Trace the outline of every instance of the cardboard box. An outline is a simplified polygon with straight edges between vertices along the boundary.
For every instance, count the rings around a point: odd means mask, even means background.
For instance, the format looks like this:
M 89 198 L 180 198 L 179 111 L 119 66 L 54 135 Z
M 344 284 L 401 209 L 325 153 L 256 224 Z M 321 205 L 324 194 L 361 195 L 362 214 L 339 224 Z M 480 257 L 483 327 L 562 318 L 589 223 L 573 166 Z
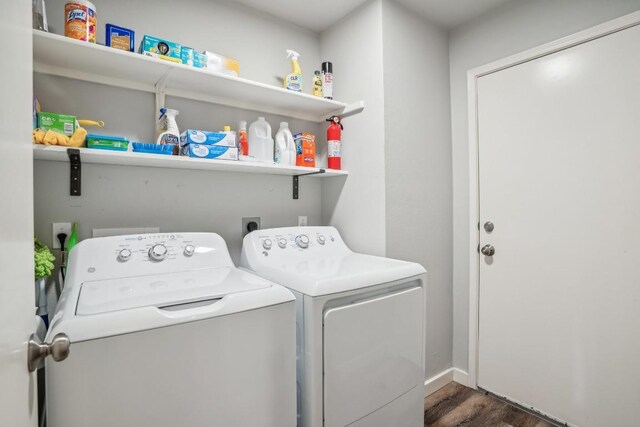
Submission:
M 106 46 L 126 51 L 134 52 L 135 48 L 135 32 L 129 29 L 110 24 L 106 24 Z
M 296 146 L 296 166 L 315 167 L 316 161 L 316 156 L 315 135 L 303 132 L 294 135 L 294 139 Z
M 187 144 L 213 145 L 229 147 L 237 147 L 236 132 L 232 131 L 228 132 L 214 132 L 189 129 L 180 134 L 180 145 L 183 146 Z
M 205 68 L 207 64 L 206 56 L 203 54 L 194 50 L 193 48 L 183 46 L 181 50 L 181 59 L 183 64 L 195 67 L 196 68 Z
M 77 122 L 75 116 L 66 115 L 46 112 L 37 112 L 38 120 L 38 128 L 45 130 L 52 130 L 65 135 L 70 136 L 75 132 Z
M 215 145 L 188 144 L 182 147 L 180 154 L 184 156 L 208 159 L 229 160 L 238 160 L 238 149 L 235 147 L 231 147 Z
M 139 53 L 149 56 L 154 57 L 173 62 L 182 63 L 181 52 L 182 47 L 180 44 L 165 40 L 146 35 L 142 39 L 139 49 Z

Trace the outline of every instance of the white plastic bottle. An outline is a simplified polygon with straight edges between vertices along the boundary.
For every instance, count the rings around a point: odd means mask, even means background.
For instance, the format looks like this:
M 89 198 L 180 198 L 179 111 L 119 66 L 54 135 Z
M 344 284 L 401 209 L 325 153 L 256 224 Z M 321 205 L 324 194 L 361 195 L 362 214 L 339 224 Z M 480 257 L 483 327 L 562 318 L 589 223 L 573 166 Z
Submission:
M 271 131 L 271 127 L 264 117 L 259 117 L 258 120 L 252 123 L 249 128 L 248 137 L 248 142 L 249 146 L 248 155 L 253 158 L 252 160 L 268 162 L 273 162 L 274 156 L 274 145 Z
M 296 158 L 296 152 L 295 143 L 291 131 L 289 130 L 287 122 L 281 122 L 280 127 L 275 138 L 275 163 L 285 165 L 291 165 L 295 166 Z

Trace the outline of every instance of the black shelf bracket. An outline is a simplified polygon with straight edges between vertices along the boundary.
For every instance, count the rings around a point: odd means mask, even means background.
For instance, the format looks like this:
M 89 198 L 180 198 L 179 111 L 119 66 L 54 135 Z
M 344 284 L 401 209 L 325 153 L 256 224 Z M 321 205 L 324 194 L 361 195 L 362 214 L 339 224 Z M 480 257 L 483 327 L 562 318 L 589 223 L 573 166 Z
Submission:
M 80 149 L 67 148 L 67 153 L 69 157 L 70 165 L 70 196 L 81 196 L 81 166 Z
M 299 199 L 299 177 L 302 176 L 307 176 L 312 175 L 321 174 L 325 173 L 325 169 L 320 169 L 318 170 L 319 171 L 302 174 L 296 175 L 293 176 L 293 199 L 295 200 Z

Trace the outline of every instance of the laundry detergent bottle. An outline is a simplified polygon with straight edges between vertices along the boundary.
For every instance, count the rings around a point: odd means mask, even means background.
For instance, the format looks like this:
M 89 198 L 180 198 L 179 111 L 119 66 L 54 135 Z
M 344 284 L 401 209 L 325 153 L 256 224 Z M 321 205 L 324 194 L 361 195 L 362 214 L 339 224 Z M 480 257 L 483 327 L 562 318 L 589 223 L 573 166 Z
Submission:
M 275 163 L 285 165 L 291 165 L 295 166 L 296 160 L 296 152 L 295 143 L 287 122 L 281 122 L 280 127 L 275 138 Z
M 266 162 L 273 162 L 274 158 L 274 144 L 271 131 L 271 127 L 264 117 L 259 117 L 258 120 L 252 123 L 249 128 L 248 139 L 248 155 L 254 158 L 254 160 Z

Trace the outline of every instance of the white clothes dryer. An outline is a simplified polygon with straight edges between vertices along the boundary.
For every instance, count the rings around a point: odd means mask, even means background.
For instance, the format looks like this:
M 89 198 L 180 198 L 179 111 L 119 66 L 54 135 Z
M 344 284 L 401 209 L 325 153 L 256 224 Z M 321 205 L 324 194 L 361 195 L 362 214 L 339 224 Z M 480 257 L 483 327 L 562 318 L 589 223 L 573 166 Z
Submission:
M 290 289 L 296 297 L 297 345 L 298 426 L 303 427 L 423 427 L 425 310 L 426 271 L 420 264 L 355 253 L 348 248 L 334 227 L 293 227 L 286 228 L 257 230 L 245 236 L 242 249 L 241 266 Z
M 56 362 L 46 358 L 47 419 L 49 427 L 176 426 L 237 426 L 294 427 L 296 422 L 295 357 L 295 299 L 287 289 L 235 267 L 223 239 L 214 233 L 177 233 L 169 234 L 135 235 L 88 239 L 72 248 L 66 283 L 47 337 L 49 343 L 56 334 L 65 333 L 72 342 L 67 360 Z

